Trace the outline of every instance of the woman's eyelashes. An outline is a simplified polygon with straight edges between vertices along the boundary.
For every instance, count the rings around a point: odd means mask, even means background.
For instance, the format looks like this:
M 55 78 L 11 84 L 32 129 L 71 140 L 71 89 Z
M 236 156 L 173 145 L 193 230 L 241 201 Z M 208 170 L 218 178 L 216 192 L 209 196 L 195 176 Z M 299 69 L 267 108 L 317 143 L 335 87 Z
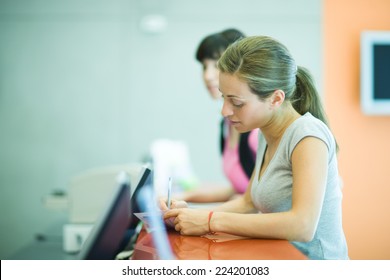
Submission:
M 233 107 L 238 108 L 240 108 L 244 106 L 244 102 L 240 100 L 235 99 L 237 98 L 233 98 L 225 97 L 221 92 L 221 96 L 220 96 L 224 102 L 224 99 L 229 98 L 226 100 L 229 100 Z
M 234 100 L 236 99 L 231 99 L 231 102 L 234 107 L 239 108 L 243 107 L 244 103 L 242 101 Z

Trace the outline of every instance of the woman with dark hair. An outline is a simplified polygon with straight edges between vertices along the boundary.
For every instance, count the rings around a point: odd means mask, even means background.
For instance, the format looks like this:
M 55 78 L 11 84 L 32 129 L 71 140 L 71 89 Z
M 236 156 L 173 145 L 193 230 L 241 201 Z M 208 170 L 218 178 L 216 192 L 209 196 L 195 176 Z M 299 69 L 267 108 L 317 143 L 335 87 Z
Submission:
M 227 119 L 223 118 L 221 121 L 220 140 L 220 145 L 222 157 L 223 170 L 225 175 L 229 181 L 230 185 L 226 186 L 221 186 L 206 184 L 201 185 L 195 190 L 184 193 L 181 198 L 189 202 L 221 202 L 226 201 L 239 194 L 244 194 L 253 170 L 256 156 L 258 129 L 241 134 L 233 127 Z M 209 35 L 202 40 L 199 45 L 196 52 L 196 59 L 202 64 L 203 70 L 203 81 L 212 99 L 217 100 L 221 98 L 221 94 L 219 90 L 219 71 L 217 67 L 217 61 L 230 44 L 245 37 L 243 33 L 236 29 L 226 29 L 226 30 Z

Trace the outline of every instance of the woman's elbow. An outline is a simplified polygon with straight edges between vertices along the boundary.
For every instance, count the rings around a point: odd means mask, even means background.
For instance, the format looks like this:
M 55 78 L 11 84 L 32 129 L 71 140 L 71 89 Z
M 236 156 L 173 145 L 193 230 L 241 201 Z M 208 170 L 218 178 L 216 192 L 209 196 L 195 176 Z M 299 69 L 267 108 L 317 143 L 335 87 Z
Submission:
M 290 240 L 291 241 L 304 242 L 308 242 L 312 241 L 315 235 L 316 230 L 316 226 L 312 223 L 307 221 L 300 221 L 302 222 L 298 223 L 293 235 Z
M 297 240 L 294 240 L 300 242 L 304 242 L 306 243 L 312 241 L 314 237 L 314 233 L 310 233 L 306 232 L 307 233 L 301 233 L 298 237 L 297 235 Z

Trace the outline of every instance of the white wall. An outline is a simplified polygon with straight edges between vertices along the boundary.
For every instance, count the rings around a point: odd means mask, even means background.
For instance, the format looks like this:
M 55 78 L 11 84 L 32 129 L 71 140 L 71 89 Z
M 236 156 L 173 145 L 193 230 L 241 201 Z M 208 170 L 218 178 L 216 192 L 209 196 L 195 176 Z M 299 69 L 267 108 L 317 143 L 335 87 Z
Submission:
M 54 1 L 50 0 L 0 0 L 0 213 L 0 258 L 4 259 L 33 239 L 35 234 L 43 232 L 66 213 L 49 211 L 42 206 L 41 200 L 43 196 L 57 189 L 66 191 L 69 177 L 85 169 L 104 165 L 140 161 L 148 152 L 149 145 L 154 139 L 164 137 L 183 140 L 188 143 L 195 170 L 201 179 L 224 180 L 220 168 L 218 133 L 219 107 L 211 102 L 201 80 L 201 68 L 194 58 L 195 48 L 205 35 L 230 27 L 239 28 L 248 35 L 270 35 L 285 43 L 294 55 L 298 63 L 309 68 L 322 89 L 322 55 L 321 0 L 303 0 L 242 0 L 238 1 L 210 0 L 83 0 Z M 167 19 L 167 30 L 158 34 L 149 34 L 140 29 L 139 23 L 143 17 L 150 14 L 161 14 Z

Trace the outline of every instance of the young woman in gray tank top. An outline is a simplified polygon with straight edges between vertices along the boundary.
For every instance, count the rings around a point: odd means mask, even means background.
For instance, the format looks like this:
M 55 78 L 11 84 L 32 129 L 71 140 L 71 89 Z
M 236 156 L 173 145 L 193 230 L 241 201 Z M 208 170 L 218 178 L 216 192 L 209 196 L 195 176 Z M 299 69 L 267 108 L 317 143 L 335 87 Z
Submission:
M 297 65 L 286 47 L 274 39 L 266 36 L 255 36 L 245 38 L 231 45 L 217 62 L 220 72 L 220 90 L 224 99 L 222 113 L 239 132 L 243 133 L 257 128 L 261 130 L 255 168 L 246 193 L 241 197 L 210 210 L 182 208 L 172 209 L 166 212 L 164 217 L 172 222 L 175 229 L 185 235 L 202 235 L 208 232 L 222 232 L 255 238 L 287 239 L 311 259 L 348 259 L 347 245 L 342 226 L 342 191 L 340 185 L 337 162 L 337 143 L 328 125 L 321 101 L 308 70 Z M 167 207 L 162 203 L 162 208 Z

